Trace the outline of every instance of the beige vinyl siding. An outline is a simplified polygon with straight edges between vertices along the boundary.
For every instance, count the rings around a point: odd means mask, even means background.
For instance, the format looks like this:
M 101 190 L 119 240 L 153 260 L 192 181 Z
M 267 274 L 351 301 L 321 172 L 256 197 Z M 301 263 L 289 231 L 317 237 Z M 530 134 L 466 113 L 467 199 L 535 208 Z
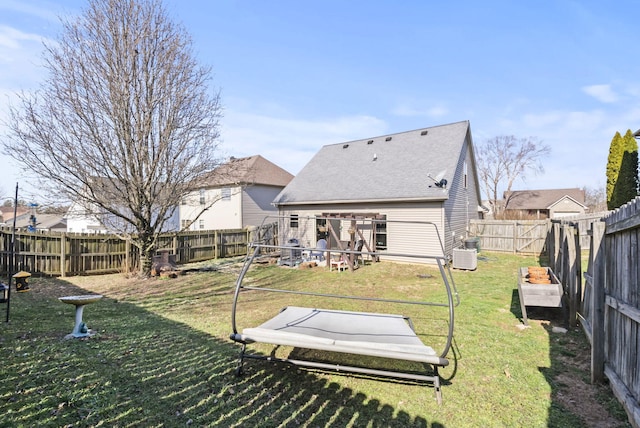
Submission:
M 441 202 L 437 202 L 403 203 L 388 203 L 340 204 L 304 206 L 292 206 L 282 207 L 280 214 L 287 217 L 293 214 L 299 215 L 298 228 L 292 229 L 288 221 L 283 221 L 281 225 L 281 239 L 285 242 L 291 238 L 297 238 L 303 246 L 315 246 L 316 240 L 316 233 L 315 216 L 319 216 L 325 213 L 375 213 L 386 216 L 387 220 L 402 221 L 428 221 L 434 223 L 434 226 L 401 224 L 388 223 L 387 228 L 387 252 L 407 254 L 428 254 L 436 256 L 443 255 L 436 229 L 444 240 L 444 216 Z M 340 239 L 345 240 L 349 238 L 348 230 L 351 221 L 342 219 L 341 226 Z M 387 257 L 392 260 L 415 262 L 414 258 Z M 371 243 L 370 226 L 365 226 L 365 238 Z M 359 229 L 368 222 L 364 221 L 358 221 Z
M 262 222 L 265 216 L 270 215 L 277 215 L 277 208 L 271 204 L 282 189 L 278 187 L 258 185 L 249 185 L 244 190 L 242 200 L 242 207 L 243 227 L 255 226 L 259 226 Z
M 584 207 L 573 200 L 571 198 L 565 197 L 550 207 L 549 218 L 565 217 L 575 215 L 580 215 L 585 213 Z

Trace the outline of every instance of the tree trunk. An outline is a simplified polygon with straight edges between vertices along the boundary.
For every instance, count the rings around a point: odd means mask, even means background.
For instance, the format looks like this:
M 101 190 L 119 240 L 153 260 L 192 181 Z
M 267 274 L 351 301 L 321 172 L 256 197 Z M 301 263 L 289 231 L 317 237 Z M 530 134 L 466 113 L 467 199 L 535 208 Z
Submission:
M 156 251 L 156 243 L 154 239 L 154 235 L 152 231 L 147 231 L 147 233 L 142 233 L 132 242 L 138 247 L 140 254 L 139 276 L 145 278 L 150 277 L 153 263 L 153 258 Z
M 147 278 L 151 276 L 151 272 L 153 263 L 153 259 L 154 251 L 142 251 L 141 249 L 140 256 L 140 268 L 139 275 L 142 277 Z

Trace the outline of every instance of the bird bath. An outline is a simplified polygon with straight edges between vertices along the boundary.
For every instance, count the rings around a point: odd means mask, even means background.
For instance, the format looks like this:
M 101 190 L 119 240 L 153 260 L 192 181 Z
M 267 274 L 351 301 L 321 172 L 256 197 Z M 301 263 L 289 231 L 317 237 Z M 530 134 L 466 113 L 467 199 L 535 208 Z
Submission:
M 74 337 L 75 338 L 92 336 L 94 333 L 87 329 L 86 324 L 82 321 L 84 306 L 88 304 L 96 302 L 102 299 L 103 295 L 78 295 L 76 296 L 67 296 L 58 298 L 61 302 L 75 305 L 76 309 L 75 316 L 75 325 L 72 333 L 66 336 L 68 338 Z

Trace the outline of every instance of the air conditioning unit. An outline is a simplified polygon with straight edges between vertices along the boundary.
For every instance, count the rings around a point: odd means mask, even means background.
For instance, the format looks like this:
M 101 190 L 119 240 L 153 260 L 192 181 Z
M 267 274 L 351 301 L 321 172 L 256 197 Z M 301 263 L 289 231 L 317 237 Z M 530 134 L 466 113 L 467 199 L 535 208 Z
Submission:
M 453 249 L 453 269 L 475 270 L 477 267 L 477 249 Z

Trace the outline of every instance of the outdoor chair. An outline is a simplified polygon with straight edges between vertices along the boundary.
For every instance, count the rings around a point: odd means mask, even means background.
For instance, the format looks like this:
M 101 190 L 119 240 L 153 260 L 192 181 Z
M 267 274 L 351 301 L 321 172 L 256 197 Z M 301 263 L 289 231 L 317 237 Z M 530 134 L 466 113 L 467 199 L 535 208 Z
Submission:
M 319 241 L 318 239 L 316 246 L 316 250 L 310 252 L 310 258 L 312 259 L 316 259 L 320 261 L 323 261 L 325 257 L 325 253 L 327 246 L 327 241 L 324 239 L 320 239 Z

